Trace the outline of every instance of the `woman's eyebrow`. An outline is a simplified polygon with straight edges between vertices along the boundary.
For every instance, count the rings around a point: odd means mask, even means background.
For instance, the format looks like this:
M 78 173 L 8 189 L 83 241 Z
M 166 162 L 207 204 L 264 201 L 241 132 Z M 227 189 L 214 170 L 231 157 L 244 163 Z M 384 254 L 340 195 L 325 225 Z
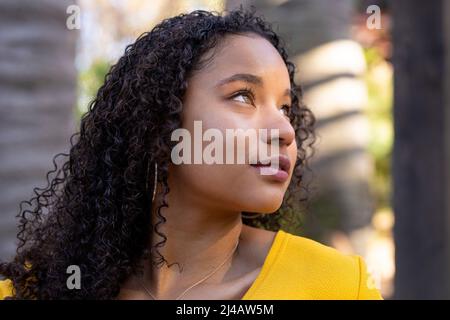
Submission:
M 216 84 L 216 88 L 226 84 L 237 81 L 241 81 L 251 83 L 259 86 L 263 86 L 263 79 L 260 77 L 252 74 L 242 73 L 238 73 L 240 74 L 235 74 L 231 76 L 221 80 Z M 288 88 L 284 90 L 283 96 L 291 97 L 291 89 Z
M 216 84 L 216 88 L 217 87 L 233 82 L 237 81 L 241 81 L 251 83 L 256 85 L 261 86 L 263 85 L 263 81 L 261 77 L 252 74 L 242 73 L 238 73 L 240 74 L 235 74 L 231 76 L 221 80 Z

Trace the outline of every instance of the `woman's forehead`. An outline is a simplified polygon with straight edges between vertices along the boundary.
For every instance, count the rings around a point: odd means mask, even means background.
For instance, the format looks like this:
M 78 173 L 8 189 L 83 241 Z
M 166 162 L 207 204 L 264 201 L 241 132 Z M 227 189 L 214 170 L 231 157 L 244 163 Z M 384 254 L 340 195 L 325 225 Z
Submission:
M 251 34 L 247 35 L 227 35 L 210 54 L 210 60 L 206 66 L 196 75 L 209 83 L 216 82 L 223 78 L 237 73 L 244 74 L 255 74 L 262 78 L 274 78 L 281 82 L 285 82 L 289 83 L 289 74 L 285 63 L 276 48 L 267 40 L 259 35 Z

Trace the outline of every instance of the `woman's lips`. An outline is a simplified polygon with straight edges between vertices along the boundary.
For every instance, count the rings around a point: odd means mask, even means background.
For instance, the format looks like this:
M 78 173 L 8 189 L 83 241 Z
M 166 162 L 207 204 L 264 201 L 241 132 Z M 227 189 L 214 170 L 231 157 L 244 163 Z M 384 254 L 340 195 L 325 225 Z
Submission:
M 259 161 L 255 164 L 251 164 L 249 165 L 258 170 L 261 175 L 265 175 L 272 179 L 277 181 L 284 182 L 289 178 L 289 172 L 291 164 L 288 157 L 284 155 L 279 155 L 279 156 L 271 158 L 267 164 L 263 164 Z M 278 159 L 278 167 L 273 163 Z M 271 165 L 274 164 L 274 167 Z M 266 162 L 268 161 L 263 161 Z

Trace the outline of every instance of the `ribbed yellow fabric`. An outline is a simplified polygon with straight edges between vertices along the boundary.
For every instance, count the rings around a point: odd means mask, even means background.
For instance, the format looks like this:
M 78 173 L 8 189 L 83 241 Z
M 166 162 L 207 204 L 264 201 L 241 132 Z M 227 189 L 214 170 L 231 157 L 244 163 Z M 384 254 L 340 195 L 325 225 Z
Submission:
M 353 300 L 362 299 L 382 299 L 382 298 L 361 257 L 356 255 L 344 255 L 336 250 L 309 239 L 291 234 L 281 230 L 278 231 L 260 272 L 253 284 L 245 294 L 241 300 L 298 300 L 303 299 L 334 300 L 349 299 Z M 12 294 L 12 285 L 10 280 L 0 281 L 0 300 Z
M 302 299 L 335 300 L 350 299 L 348 300 L 369 299 L 378 300 L 382 298 L 372 278 L 368 273 L 365 263 L 359 255 L 345 255 L 332 248 L 309 239 L 291 234 L 280 229 L 277 234 L 260 272 L 253 284 L 244 296 L 243 300 L 298 300 Z

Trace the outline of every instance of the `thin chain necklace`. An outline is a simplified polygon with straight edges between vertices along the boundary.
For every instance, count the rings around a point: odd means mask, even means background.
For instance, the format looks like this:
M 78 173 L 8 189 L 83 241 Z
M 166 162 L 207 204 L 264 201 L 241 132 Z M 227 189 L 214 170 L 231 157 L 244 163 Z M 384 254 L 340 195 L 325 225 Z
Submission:
M 231 252 L 221 264 L 203 278 L 196 282 L 190 286 L 174 299 L 175 300 L 179 300 L 190 290 L 208 279 L 218 271 L 233 255 L 237 248 L 239 243 L 239 237 L 234 248 Z M 140 283 L 142 287 L 150 297 L 154 300 L 158 300 L 144 284 L 143 278 L 140 282 Z

